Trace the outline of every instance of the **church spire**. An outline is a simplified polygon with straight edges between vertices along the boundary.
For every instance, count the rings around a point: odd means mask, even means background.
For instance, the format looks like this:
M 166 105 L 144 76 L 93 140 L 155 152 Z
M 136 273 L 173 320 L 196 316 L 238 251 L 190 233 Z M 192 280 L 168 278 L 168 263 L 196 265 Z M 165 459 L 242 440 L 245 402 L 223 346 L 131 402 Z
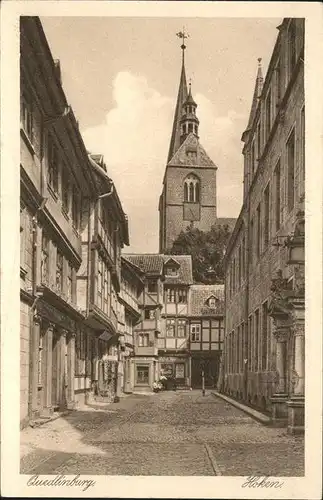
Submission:
M 251 127 L 254 119 L 259 99 L 261 95 L 263 86 L 263 79 L 262 68 L 261 61 L 262 63 L 262 58 L 258 58 L 258 67 L 255 85 L 253 97 L 249 119 L 247 130 Z
M 185 48 L 186 50 L 185 40 L 188 36 L 183 27 L 183 31 L 176 34 L 183 41 L 181 46 L 182 52 L 182 61 L 180 81 L 178 93 L 176 106 L 174 116 L 172 132 L 169 151 L 168 158 L 169 162 L 173 156 L 180 146 L 181 142 L 181 126 L 180 121 L 181 121 L 183 105 L 186 100 L 188 96 L 187 82 L 186 78 L 185 65 Z

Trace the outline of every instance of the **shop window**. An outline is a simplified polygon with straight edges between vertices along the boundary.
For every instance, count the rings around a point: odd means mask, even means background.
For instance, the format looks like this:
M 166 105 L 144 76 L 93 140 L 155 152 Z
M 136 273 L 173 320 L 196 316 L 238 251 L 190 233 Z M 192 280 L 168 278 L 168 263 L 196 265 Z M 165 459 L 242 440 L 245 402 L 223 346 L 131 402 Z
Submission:
M 191 341 L 194 342 L 199 342 L 201 339 L 201 325 L 199 324 L 191 324 L 190 329 L 191 337 Z
M 149 384 L 149 366 L 147 366 L 137 365 L 136 370 L 136 383 L 139 384 Z
M 178 379 L 184 379 L 185 375 L 185 364 L 183 363 L 176 363 L 175 366 L 175 377 Z

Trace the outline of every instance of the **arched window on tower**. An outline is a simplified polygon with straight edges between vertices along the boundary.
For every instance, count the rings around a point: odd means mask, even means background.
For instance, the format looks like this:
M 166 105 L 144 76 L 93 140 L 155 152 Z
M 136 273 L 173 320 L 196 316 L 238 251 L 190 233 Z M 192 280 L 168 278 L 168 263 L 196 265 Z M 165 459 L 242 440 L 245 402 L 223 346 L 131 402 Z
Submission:
M 193 123 L 189 123 L 188 126 L 188 130 L 189 132 L 193 132 Z
M 198 177 L 193 174 L 189 174 L 184 181 L 184 202 L 198 203 L 200 200 L 200 182 L 198 178 Z
M 184 184 L 184 201 L 187 202 L 189 201 L 189 192 L 188 185 L 185 181 Z

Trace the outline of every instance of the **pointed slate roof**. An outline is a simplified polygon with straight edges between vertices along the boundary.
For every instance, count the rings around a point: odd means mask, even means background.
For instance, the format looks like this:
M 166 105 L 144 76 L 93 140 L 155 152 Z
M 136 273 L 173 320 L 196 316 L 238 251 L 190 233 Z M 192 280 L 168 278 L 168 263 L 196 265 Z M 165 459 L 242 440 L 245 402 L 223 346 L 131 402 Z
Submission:
M 172 132 L 169 151 L 168 156 L 168 162 L 180 146 L 180 121 L 182 114 L 182 107 L 188 96 L 186 76 L 184 61 L 184 57 L 182 60 L 182 64 L 180 81 L 178 93 L 176 106 L 174 116 Z
M 263 78 L 261 62 L 262 58 L 258 58 L 258 67 L 255 85 L 254 91 L 249 119 L 247 129 L 248 131 L 252 126 L 252 125 L 256 112 L 259 99 L 260 96 L 262 92 L 263 84 L 264 79 Z
M 191 132 L 186 139 L 175 153 L 166 166 L 181 166 L 204 167 L 210 167 L 217 168 L 213 161 L 209 157 L 204 149 L 199 142 L 198 138 Z

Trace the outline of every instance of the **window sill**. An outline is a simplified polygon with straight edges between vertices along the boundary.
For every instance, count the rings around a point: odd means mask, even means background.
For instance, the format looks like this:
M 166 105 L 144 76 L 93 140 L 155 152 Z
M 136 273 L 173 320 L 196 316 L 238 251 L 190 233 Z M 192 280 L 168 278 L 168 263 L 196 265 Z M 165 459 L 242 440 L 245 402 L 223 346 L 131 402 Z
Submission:
M 26 132 L 23 127 L 20 127 L 20 132 L 21 136 L 23 139 L 30 152 L 33 156 L 36 154 L 32 143 L 31 140 Z

